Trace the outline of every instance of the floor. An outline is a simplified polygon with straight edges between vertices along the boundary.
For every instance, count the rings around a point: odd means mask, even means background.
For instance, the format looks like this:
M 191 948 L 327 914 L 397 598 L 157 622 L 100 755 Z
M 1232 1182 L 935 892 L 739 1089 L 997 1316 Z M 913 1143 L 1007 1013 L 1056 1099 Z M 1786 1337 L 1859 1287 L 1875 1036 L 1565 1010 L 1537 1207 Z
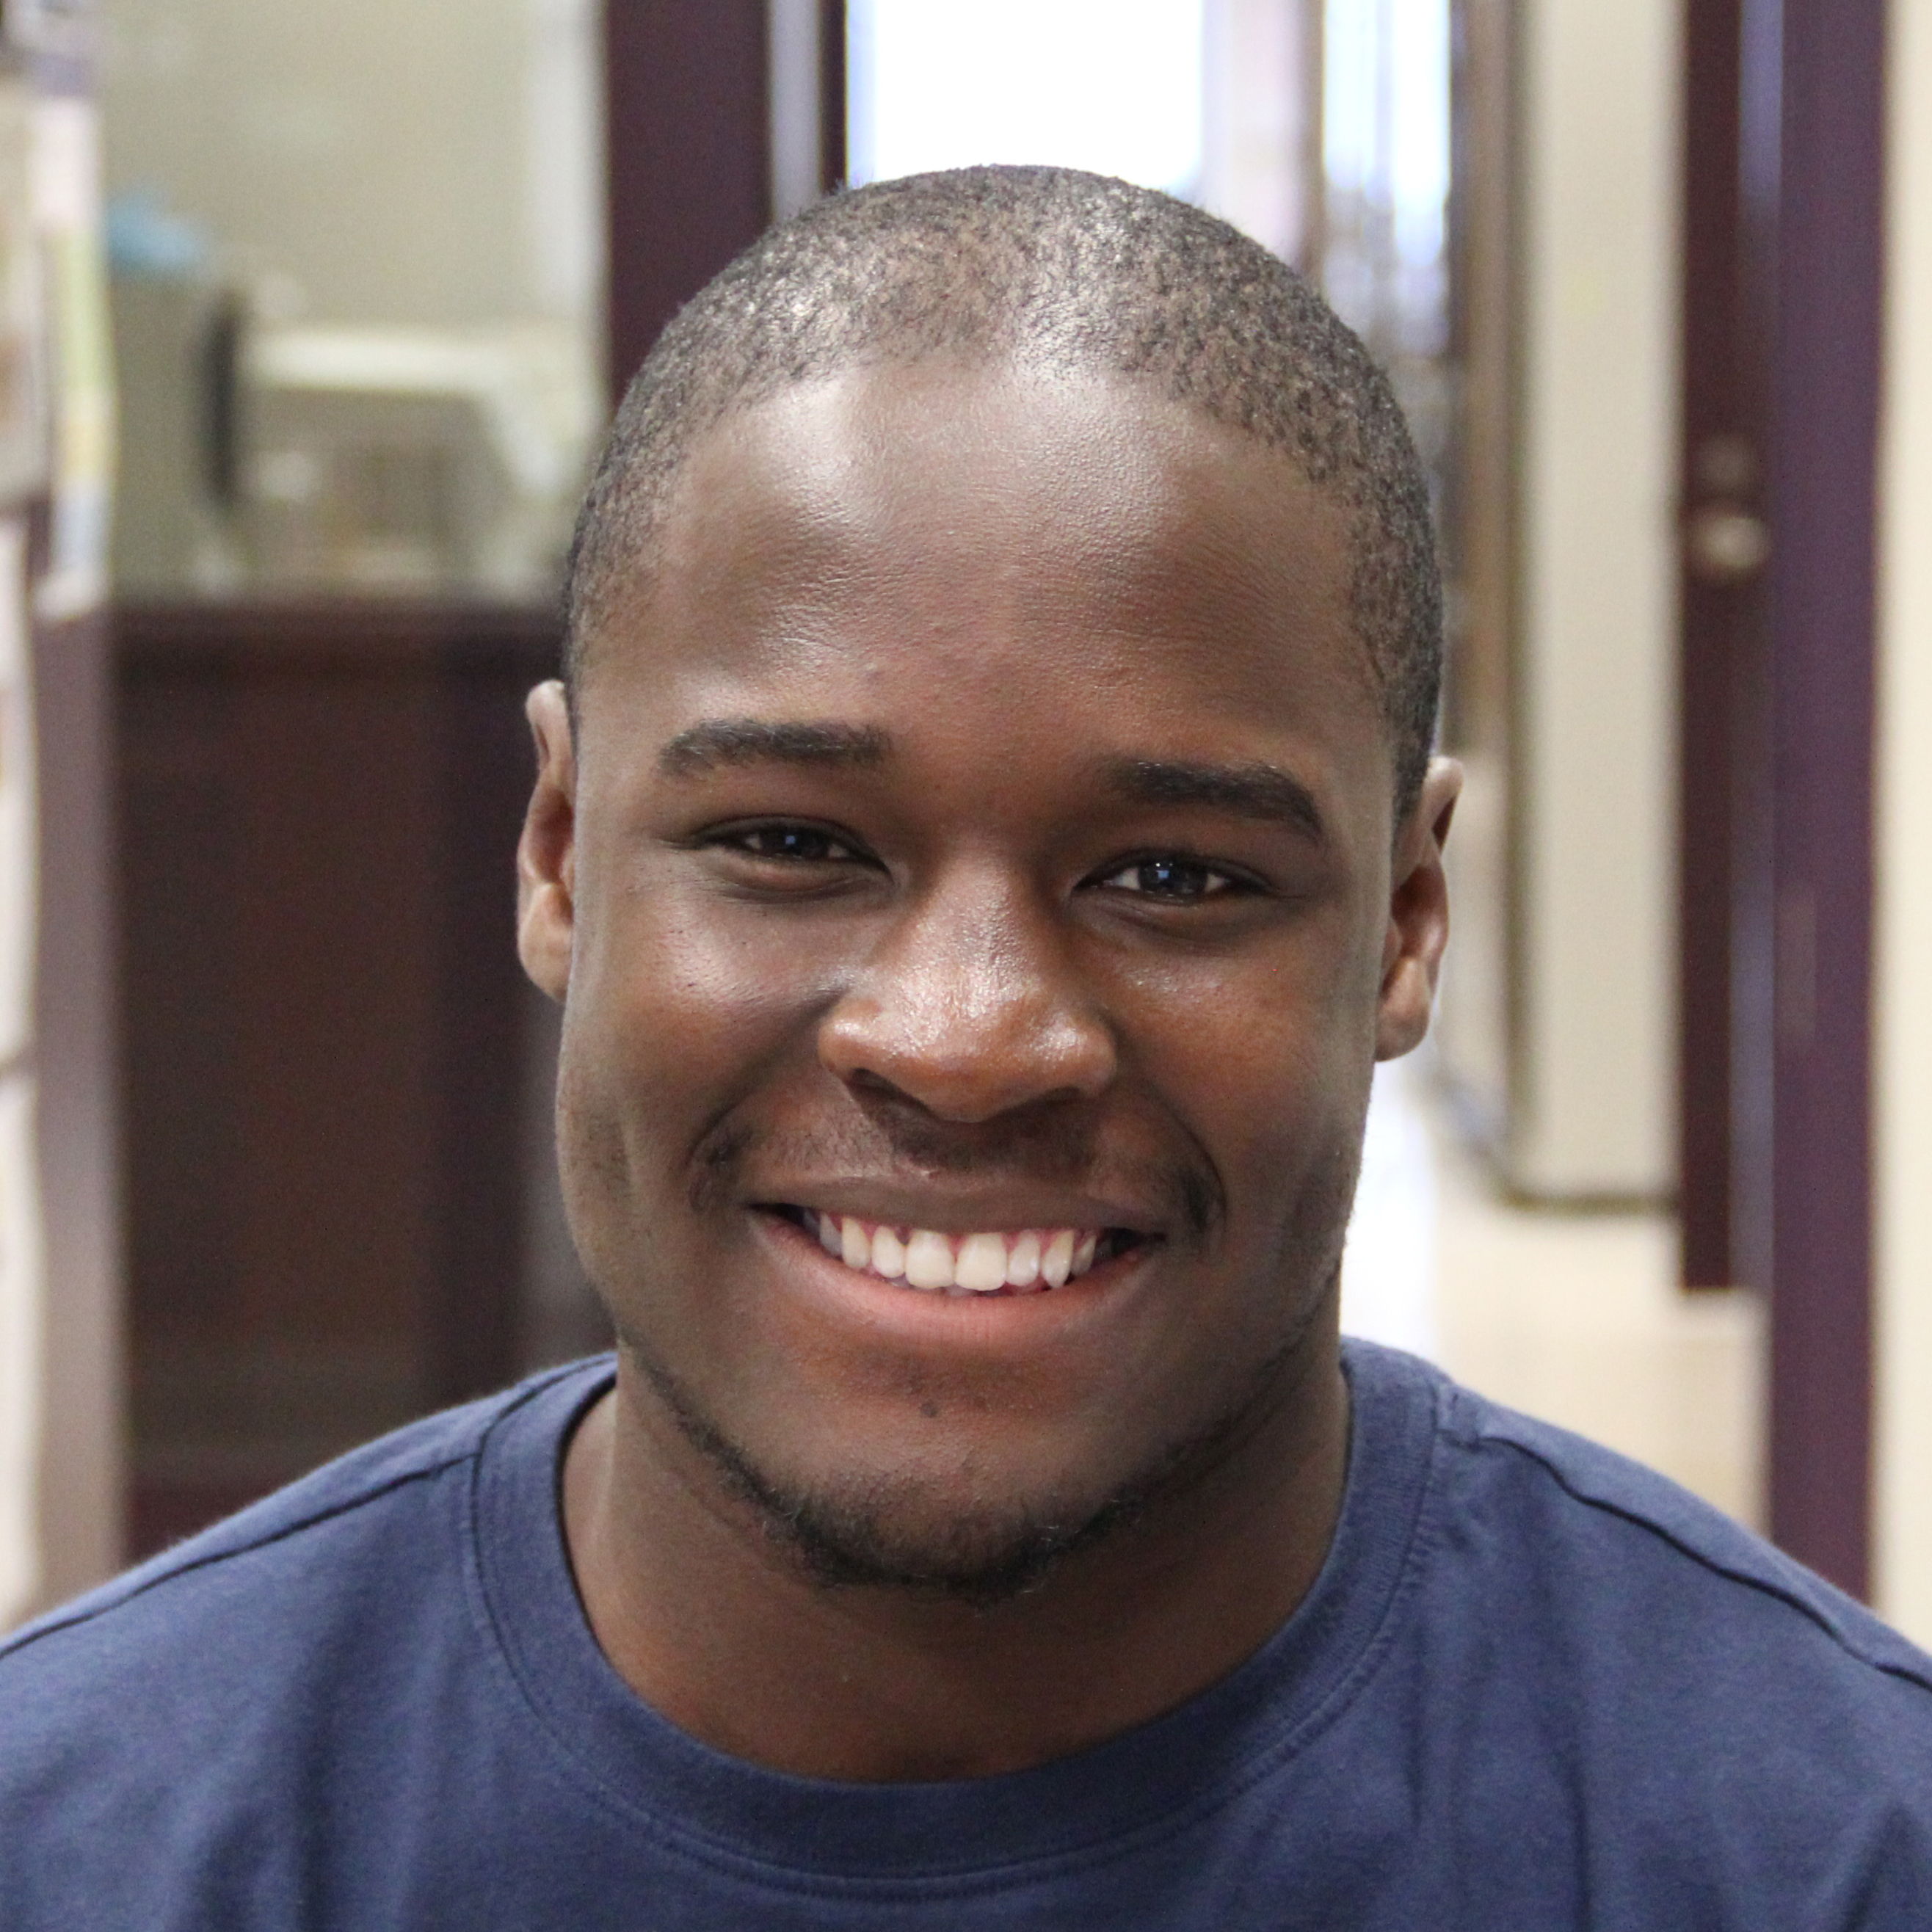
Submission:
M 1405 1061 L 1379 1069 L 1343 1276 L 1343 1328 L 1429 1356 L 1462 1382 L 1512 1406 L 1580 1432 L 1648 1463 L 1754 1527 L 1761 1523 L 1763 1312 L 1756 1298 L 1742 1291 L 1687 1296 L 1676 1285 L 1675 1226 L 1663 1212 L 1567 1213 L 1508 1204 L 1450 1130 L 1426 1065 Z

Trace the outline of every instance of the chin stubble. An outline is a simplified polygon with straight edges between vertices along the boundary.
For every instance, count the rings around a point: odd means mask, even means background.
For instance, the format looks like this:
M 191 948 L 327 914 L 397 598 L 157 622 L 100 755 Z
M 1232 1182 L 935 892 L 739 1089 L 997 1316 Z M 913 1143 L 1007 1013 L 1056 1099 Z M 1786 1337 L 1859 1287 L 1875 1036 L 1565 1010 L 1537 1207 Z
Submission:
M 1096 1503 L 956 1515 L 942 1532 L 921 1537 L 904 1527 L 916 1488 L 882 1478 L 844 1492 L 789 1484 L 768 1472 L 709 1418 L 688 1389 L 632 1336 L 620 1334 L 620 1348 L 659 1399 L 686 1442 L 702 1456 L 730 1496 L 755 1516 L 765 1537 L 819 1588 L 890 1592 L 991 1608 L 1039 1588 L 1069 1559 L 1124 1533 L 1198 1490 L 1253 1436 L 1274 1412 L 1295 1354 L 1338 1288 L 1339 1263 L 1326 1286 L 1222 1415 L 1161 1449 Z

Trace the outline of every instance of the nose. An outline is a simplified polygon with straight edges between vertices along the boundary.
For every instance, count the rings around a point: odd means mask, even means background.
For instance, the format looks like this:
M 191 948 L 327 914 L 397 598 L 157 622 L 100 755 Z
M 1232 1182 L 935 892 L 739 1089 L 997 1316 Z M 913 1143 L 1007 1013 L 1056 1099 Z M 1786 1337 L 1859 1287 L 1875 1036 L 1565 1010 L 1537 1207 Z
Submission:
M 850 1086 L 897 1092 L 938 1118 L 974 1124 L 1044 1100 L 1096 1096 L 1111 1084 L 1118 1067 L 1114 1036 L 1080 978 L 1050 915 L 997 880 L 960 881 L 914 902 L 822 1022 L 818 1045 L 822 1064 Z

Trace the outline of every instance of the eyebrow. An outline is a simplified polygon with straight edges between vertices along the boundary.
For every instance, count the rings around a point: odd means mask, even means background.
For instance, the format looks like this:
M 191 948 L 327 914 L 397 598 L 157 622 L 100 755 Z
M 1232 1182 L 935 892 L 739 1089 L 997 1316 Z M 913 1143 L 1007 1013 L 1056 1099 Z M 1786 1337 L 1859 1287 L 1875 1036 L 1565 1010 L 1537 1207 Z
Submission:
M 1144 804 L 1203 806 L 1262 821 L 1285 824 L 1318 842 L 1325 836 L 1322 817 L 1312 793 L 1306 784 L 1278 766 L 1259 762 L 1236 764 L 1128 758 L 1112 763 L 1107 770 L 1110 788 L 1129 800 Z
M 704 721 L 680 731 L 666 742 L 658 755 L 658 770 L 669 777 L 692 776 L 716 769 L 767 762 L 836 767 L 874 767 L 883 763 L 892 749 L 890 735 L 878 727 L 854 725 L 832 721 L 791 722 L 741 718 Z

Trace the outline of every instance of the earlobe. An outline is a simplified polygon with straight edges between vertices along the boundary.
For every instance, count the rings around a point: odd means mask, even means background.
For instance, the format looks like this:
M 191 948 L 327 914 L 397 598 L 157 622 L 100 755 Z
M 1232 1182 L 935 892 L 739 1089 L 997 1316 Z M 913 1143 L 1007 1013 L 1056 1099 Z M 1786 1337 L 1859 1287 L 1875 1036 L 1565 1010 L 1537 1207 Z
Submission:
M 1376 1057 L 1381 1060 L 1400 1058 L 1419 1045 L 1427 1032 L 1439 968 L 1448 933 L 1448 902 L 1443 851 L 1464 778 L 1461 766 L 1454 760 L 1432 759 L 1419 797 L 1402 826 L 1396 845 L 1377 1014 Z
M 532 728 L 537 760 L 536 776 L 518 850 L 519 953 L 526 972 L 538 988 L 561 1003 L 568 985 L 574 920 L 574 820 L 576 778 L 574 740 L 566 696 L 561 683 L 553 680 L 535 687 L 526 700 L 526 714 Z

